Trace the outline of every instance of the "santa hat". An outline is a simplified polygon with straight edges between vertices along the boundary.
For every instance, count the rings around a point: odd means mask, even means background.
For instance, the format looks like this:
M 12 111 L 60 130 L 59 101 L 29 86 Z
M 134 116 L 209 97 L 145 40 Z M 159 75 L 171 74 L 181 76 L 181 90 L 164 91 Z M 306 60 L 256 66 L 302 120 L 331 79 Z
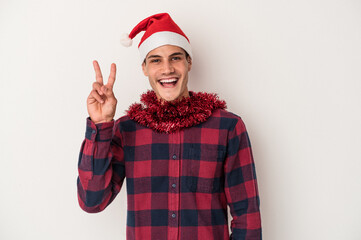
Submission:
M 165 45 L 172 45 L 180 47 L 184 49 L 190 56 L 192 59 L 192 55 L 191 46 L 189 40 L 180 28 L 172 19 L 168 13 L 160 13 L 151 16 L 143 20 L 136 26 L 134 28 L 129 35 L 125 33 L 122 37 L 121 41 L 122 45 L 128 47 L 132 45 L 132 40 L 136 35 L 142 31 L 146 31 L 145 32 L 138 46 L 139 52 L 140 52 L 141 60 L 143 61 L 149 52 L 158 47 Z

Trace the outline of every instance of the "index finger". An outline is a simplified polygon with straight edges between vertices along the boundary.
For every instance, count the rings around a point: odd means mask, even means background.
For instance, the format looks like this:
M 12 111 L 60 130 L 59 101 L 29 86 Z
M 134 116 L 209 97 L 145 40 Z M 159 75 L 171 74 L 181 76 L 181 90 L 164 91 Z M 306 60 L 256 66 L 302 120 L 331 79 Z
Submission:
M 102 85 L 103 85 L 103 79 L 102 74 L 98 63 L 95 59 L 93 62 L 93 66 L 96 74 L 96 81 Z
M 114 82 L 115 82 L 116 74 L 116 64 L 114 63 L 111 64 L 111 69 L 107 84 L 108 87 L 113 88 Z

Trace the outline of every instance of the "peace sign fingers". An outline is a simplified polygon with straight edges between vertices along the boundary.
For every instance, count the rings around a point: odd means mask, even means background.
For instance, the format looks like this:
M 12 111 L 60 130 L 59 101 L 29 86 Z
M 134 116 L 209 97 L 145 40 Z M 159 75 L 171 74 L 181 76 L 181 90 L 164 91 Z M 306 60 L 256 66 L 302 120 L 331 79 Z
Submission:
M 112 62 L 110 73 L 107 84 L 104 85 L 102 74 L 98 62 L 94 59 L 93 64 L 96 76 L 96 80 L 92 86 L 92 90 L 88 97 L 87 102 L 87 106 L 89 115 L 93 122 L 98 123 L 111 121 L 114 117 L 116 109 L 117 101 L 113 92 L 113 86 L 115 81 L 116 69 L 116 65 Z

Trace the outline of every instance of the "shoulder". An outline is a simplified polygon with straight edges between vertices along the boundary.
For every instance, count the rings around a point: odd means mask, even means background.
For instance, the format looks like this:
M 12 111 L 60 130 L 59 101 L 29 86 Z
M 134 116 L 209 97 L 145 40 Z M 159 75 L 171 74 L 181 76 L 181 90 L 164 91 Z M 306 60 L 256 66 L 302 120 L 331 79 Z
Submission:
M 131 119 L 130 118 L 128 115 L 124 115 L 116 120 L 115 124 L 116 128 L 117 128 L 121 131 L 135 131 L 136 129 L 136 122 Z
M 238 115 L 234 113 L 224 109 L 217 109 L 212 113 L 211 118 L 217 119 L 219 121 L 219 125 L 221 129 L 227 129 L 231 131 L 232 131 L 236 128 L 240 128 L 245 129 L 245 124 L 242 118 Z

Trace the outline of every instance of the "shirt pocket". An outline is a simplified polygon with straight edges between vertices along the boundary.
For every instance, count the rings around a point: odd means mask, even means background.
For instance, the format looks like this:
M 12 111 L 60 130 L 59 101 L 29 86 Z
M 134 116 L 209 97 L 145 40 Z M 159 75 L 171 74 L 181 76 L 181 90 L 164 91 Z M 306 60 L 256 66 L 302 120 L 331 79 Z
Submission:
M 221 181 L 223 174 L 223 160 L 225 155 L 225 151 L 217 148 L 217 146 L 210 146 L 208 147 L 204 146 L 199 147 L 191 147 L 189 150 L 189 157 L 187 166 L 186 170 L 187 174 L 187 186 L 190 191 L 193 192 L 210 193 L 219 191 L 221 186 Z

